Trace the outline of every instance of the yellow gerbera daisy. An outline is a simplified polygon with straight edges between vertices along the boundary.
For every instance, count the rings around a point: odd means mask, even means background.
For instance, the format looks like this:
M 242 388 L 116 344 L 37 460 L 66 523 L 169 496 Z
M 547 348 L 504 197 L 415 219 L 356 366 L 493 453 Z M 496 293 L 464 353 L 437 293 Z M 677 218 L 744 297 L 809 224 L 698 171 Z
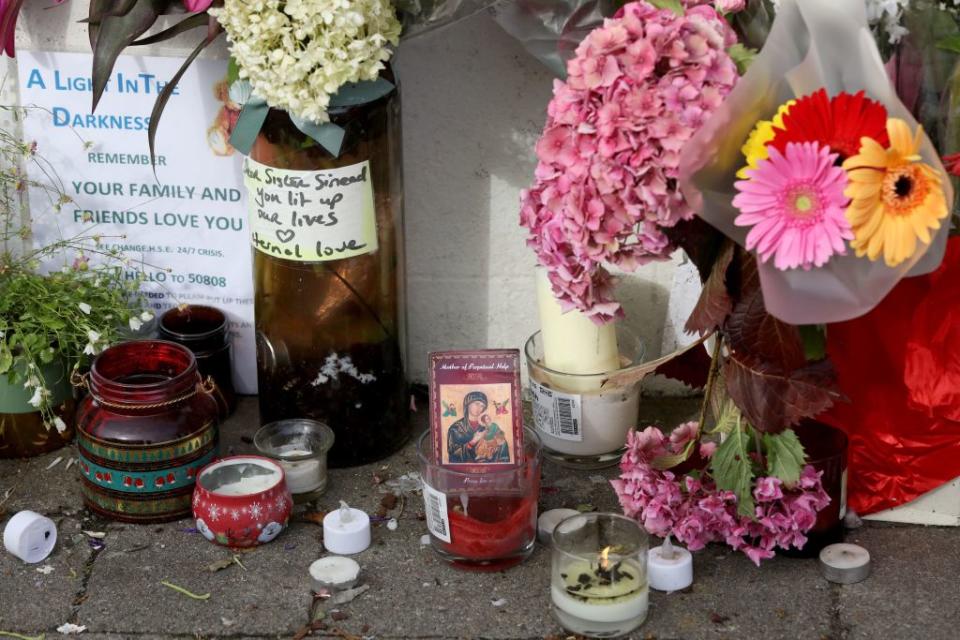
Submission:
M 861 140 L 860 153 L 847 159 L 842 166 L 848 172 L 849 184 L 844 194 L 852 200 L 846 214 L 855 236 L 850 245 L 859 257 L 867 255 L 870 260 L 877 260 L 882 251 L 887 266 L 894 267 L 911 258 L 917 251 L 917 239 L 928 245 L 931 241 L 931 230 L 939 229 L 948 212 L 940 174 L 932 167 L 922 162 L 919 153 L 922 136 L 922 126 L 912 136 L 907 123 L 899 119 L 890 119 L 886 122 L 891 146 L 886 150 L 873 139 L 865 137 Z
M 747 165 L 739 170 L 736 175 L 741 179 L 748 179 L 747 169 L 756 169 L 760 161 L 768 158 L 767 146 L 775 137 L 774 127 L 784 129 L 783 117 L 797 101 L 791 100 L 780 106 L 777 113 L 771 121 L 763 120 L 759 121 L 748 137 L 741 150 L 747 161 Z

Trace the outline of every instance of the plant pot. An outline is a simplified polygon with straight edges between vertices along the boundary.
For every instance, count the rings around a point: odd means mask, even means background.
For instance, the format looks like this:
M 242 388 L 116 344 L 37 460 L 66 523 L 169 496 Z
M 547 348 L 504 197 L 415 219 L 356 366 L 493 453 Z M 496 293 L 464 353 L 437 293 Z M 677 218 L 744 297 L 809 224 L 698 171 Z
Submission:
M 29 401 L 33 392 L 26 389 L 21 382 L 11 383 L 6 376 L 0 376 L 0 458 L 32 457 L 56 450 L 70 443 L 74 437 L 74 414 L 75 406 L 66 363 L 60 360 L 41 367 L 41 373 L 52 395 L 52 402 L 56 413 L 68 426 L 63 432 L 45 426 L 41 414 Z

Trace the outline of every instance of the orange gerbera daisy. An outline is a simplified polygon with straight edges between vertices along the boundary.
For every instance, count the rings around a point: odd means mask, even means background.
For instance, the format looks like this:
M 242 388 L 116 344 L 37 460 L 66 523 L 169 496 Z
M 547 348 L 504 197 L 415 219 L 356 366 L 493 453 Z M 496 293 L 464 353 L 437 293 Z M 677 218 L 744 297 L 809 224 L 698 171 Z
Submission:
M 886 124 L 891 146 L 886 149 L 874 139 L 866 137 L 862 139 L 859 153 L 844 161 L 843 168 L 848 171 L 849 183 L 845 193 L 852 201 L 846 213 L 854 234 L 851 246 L 859 257 L 865 255 L 871 260 L 877 260 L 882 253 L 887 266 L 894 267 L 911 258 L 917 251 L 917 239 L 928 245 L 931 241 L 931 230 L 939 229 L 948 212 L 942 185 L 942 177 L 936 169 L 922 162 L 919 153 L 922 136 L 922 126 L 912 136 L 907 122 L 890 118 Z

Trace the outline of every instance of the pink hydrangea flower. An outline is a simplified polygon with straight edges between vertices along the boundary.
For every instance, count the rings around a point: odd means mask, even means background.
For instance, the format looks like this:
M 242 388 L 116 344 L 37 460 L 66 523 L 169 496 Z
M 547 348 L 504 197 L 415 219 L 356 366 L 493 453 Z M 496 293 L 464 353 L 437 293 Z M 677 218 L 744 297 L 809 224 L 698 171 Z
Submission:
M 719 490 L 709 475 L 677 477 L 673 472 L 655 469 L 651 463 L 656 456 L 676 453 L 677 449 L 658 429 L 651 427 L 641 432 L 631 432 L 626 452 L 621 463 L 621 476 L 612 483 L 625 514 L 639 521 L 649 533 L 660 536 L 672 535 L 692 550 L 700 549 L 710 542 L 722 542 L 746 555 L 756 564 L 773 557 L 777 548 L 802 547 L 807 542 L 806 533 L 815 525 L 817 513 L 829 504 L 830 500 L 823 488 L 820 474 L 810 465 L 805 466 L 796 487 L 785 487 L 779 479 L 772 477 L 759 477 L 754 486 L 755 510 L 753 517 L 740 516 L 737 499 L 732 492 Z
M 521 195 L 520 224 L 529 230 L 528 243 L 549 275 L 553 290 L 564 309 L 576 308 L 602 324 L 624 313 L 613 295 L 612 278 L 603 266 L 608 263 L 627 270 L 667 257 L 673 248 L 665 230 L 694 215 L 677 186 L 680 151 L 738 81 L 736 65 L 725 50 L 736 42 L 735 33 L 711 5 L 689 0 L 684 17 L 641 1 L 628 4 L 585 38 L 568 64 L 567 82 L 556 81 L 544 131 L 536 147 L 538 159 L 534 184 Z
M 736 181 L 735 186 L 739 192 L 732 202 L 741 212 L 733 222 L 738 226 L 751 228 L 746 239 L 746 249 L 757 251 L 761 261 L 766 262 L 773 256 L 776 269 L 785 270 L 801 267 L 805 269 L 823 266 L 832 256 L 846 254 L 845 240 L 853 240 L 854 234 L 845 214 L 849 200 L 844 193 L 848 183 L 847 173 L 834 163 L 838 156 L 827 147 L 814 142 L 788 143 L 784 155 L 771 145 L 768 159 L 760 161 L 757 168 L 747 170 L 748 180 Z

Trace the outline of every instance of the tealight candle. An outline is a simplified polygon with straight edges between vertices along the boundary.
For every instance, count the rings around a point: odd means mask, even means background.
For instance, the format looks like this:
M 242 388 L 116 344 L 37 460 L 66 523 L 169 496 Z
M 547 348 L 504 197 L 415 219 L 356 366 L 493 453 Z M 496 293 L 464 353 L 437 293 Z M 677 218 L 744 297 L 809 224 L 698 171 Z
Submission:
M 283 469 L 288 487 L 297 503 L 304 503 L 317 499 L 325 490 L 328 482 L 327 467 L 327 454 L 334 441 L 334 433 L 327 424 L 307 419 L 288 419 L 270 423 L 260 428 L 255 435 L 254 444 L 261 454 L 273 458 Z
M 870 553 L 864 548 L 854 544 L 844 543 L 837 543 L 828 546 L 823 549 L 819 555 L 821 572 L 828 581 L 840 584 L 853 584 L 864 580 L 869 576 L 871 567 Z
M 551 598 L 556 616 L 566 630 L 587 637 L 608 638 L 627 634 L 639 627 L 646 619 L 649 603 L 647 576 L 647 536 L 636 522 L 618 514 L 579 514 L 564 520 L 554 529 L 551 587 Z
M 330 556 L 314 561 L 309 568 L 313 590 L 317 592 L 324 590 L 338 591 L 352 588 L 357 582 L 360 571 L 360 565 L 353 559 L 340 556 Z
M 538 539 L 542 545 L 548 545 L 551 543 L 553 531 L 559 523 L 565 519 L 578 515 L 581 513 L 573 509 L 561 508 L 549 510 L 541 514 L 538 518 Z
M 49 518 L 31 511 L 21 511 L 10 518 L 4 529 L 3 538 L 4 546 L 9 552 L 27 563 L 33 564 L 41 562 L 49 556 L 55 546 L 57 538 L 57 531 L 55 523 Z
M 357 554 L 367 549 L 371 543 L 371 528 L 369 515 L 361 510 L 349 507 L 346 502 L 341 501 L 340 508 L 326 515 L 323 520 L 324 542 L 326 549 L 333 553 L 345 555 Z
M 693 581 L 693 569 L 692 554 L 686 549 L 673 545 L 670 536 L 666 536 L 663 545 L 649 550 L 648 557 L 648 577 L 650 587 L 657 590 L 669 592 L 682 590 L 690 586 Z

